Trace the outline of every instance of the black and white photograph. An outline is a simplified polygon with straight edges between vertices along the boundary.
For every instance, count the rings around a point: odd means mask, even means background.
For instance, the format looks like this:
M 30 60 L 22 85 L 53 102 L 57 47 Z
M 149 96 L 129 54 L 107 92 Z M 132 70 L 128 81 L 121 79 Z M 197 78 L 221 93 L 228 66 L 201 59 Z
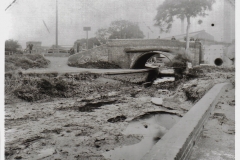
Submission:
M 235 0 L 2 0 L 1 5 L 3 9 L 1 13 L 4 18 L 1 22 L 1 36 L 3 47 L 2 62 L 3 70 L 1 120 L 1 159 L 10 160 L 161 160 L 235 160 L 237 151 L 235 146 L 237 142 L 235 135 L 236 126 L 235 99 L 236 92 L 235 67 L 237 63 L 235 56 L 235 27 L 236 20 L 235 13 Z

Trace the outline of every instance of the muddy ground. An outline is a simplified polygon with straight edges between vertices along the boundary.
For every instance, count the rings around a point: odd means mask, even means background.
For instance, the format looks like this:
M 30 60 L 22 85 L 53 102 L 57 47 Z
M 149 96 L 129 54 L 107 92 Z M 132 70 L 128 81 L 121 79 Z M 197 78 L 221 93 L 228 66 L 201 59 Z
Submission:
M 160 113 L 164 112 L 178 115 L 180 117 L 184 115 L 215 83 L 228 82 L 234 84 L 235 80 L 235 73 L 234 69 L 209 67 L 202 67 L 200 77 L 186 77 L 176 82 L 169 82 L 151 86 L 146 88 L 142 85 L 122 83 L 122 82 L 101 77 L 86 82 L 90 88 L 96 84 L 114 86 L 119 86 L 104 88 L 103 94 L 100 89 L 92 89 L 91 93 L 86 94 L 86 90 L 79 90 L 77 94 L 67 98 L 58 97 L 56 96 L 29 102 L 23 100 L 18 98 L 12 94 L 6 95 L 5 100 L 5 153 L 6 159 L 101 159 L 107 159 L 102 155 L 118 147 L 131 145 L 139 143 L 143 139 L 143 135 L 135 134 L 124 135 L 123 132 L 134 118 L 138 117 L 145 114 Z M 163 102 L 162 106 L 151 103 L 152 97 L 162 98 Z M 142 124 L 145 128 L 147 124 Z

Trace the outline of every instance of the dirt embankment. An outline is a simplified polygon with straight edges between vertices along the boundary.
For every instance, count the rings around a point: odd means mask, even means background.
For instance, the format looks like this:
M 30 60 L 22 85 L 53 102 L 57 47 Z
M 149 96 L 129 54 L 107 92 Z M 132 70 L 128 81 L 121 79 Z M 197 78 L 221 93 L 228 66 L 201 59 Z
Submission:
M 14 92 L 10 92 L 6 95 L 5 108 L 6 147 L 5 153 L 6 159 L 42 159 L 46 158 L 51 159 L 82 159 L 86 158 L 97 159 L 105 159 L 101 154 L 120 146 L 136 144 L 142 140 L 142 136 L 134 134 L 128 135 L 121 134 L 131 120 L 146 113 L 163 111 L 176 114 L 182 116 L 216 83 L 224 82 L 228 81 L 234 83 L 235 76 L 234 69 L 221 69 L 214 67 L 201 67 L 191 71 L 190 75 L 185 76 L 184 78 L 174 82 L 166 82 L 146 88 L 142 85 L 121 82 L 116 80 L 105 78 L 100 75 L 90 74 L 79 75 L 79 79 L 73 79 L 71 76 L 63 78 L 40 78 L 36 80 L 29 78 L 25 79 L 18 88 L 13 88 Z M 151 97 L 163 98 L 163 102 L 162 106 L 158 106 L 151 103 Z M 13 98 L 17 97 L 22 99 Z

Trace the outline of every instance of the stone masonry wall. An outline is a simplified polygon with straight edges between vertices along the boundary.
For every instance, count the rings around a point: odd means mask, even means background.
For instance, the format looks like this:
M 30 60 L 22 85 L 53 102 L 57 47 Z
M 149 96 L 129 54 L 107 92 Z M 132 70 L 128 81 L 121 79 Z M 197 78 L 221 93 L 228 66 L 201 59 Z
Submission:
M 89 50 L 70 56 L 68 62 L 71 66 L 71 64 L 77 64 L 75 63 L 82 64 L 91 61 L 93 62 L 98 61 L 107 61 L 118 65 L 122 68 L 126 68 L 127 69 L 131 67 L 131 66 L 141 53 L 126 53 L 124 50 L 127 48 L 144 49 L 148 48 L 169 49 L 169 51 L 182 52 L 185 48 L 185 42 L 167 40 L 155 39 L 120 39 L 122 40 L 116 39 L 118 40 L 108 40 L 107 44 Z M 200 56 L 201 50 L 201 44 L 199 43 L 190 43 L 189 56 L 193 61 L 193 65 L 198 65 L 199 63 Z
M 138 49 L 151 48 L 159 48 L 172 50 L 179 51 L 184 50 L 186 44 L 183 42 L 167 40 L 153 39 L 149 40 L 141 39 L 131 39 L 127 40 L 109 40 L 107 44 L 108 48 L 109 58 L 109 62 L 113 62 L 113 63 L 117 64 L 123 68 L 130 68 L 130 67 L 136 59 L 140 53 L 128 53 L 124 52 L 125 47 L 126 48 L 134 48 Z M 199 63 L 199 58 L 201 51 L 201 44 L 199 43 L 190 43 L 189 56 L 193 61 L 193 65 L 198 65 Z
M 87 62 L 105 61 L 108 61 L 108 49 L 106 45 L 103 45 L 86 51 L 80 52 L 82 53 L 75 54 L 69 57 L 68 62 L 69 65 L 74 64 L 83 64 Z

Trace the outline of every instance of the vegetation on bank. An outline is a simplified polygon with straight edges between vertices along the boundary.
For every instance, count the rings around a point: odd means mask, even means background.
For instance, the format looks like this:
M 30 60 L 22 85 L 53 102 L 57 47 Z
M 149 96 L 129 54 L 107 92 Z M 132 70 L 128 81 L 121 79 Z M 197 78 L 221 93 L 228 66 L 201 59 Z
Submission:
M 16 54 L 12 55 L 6 55 L 5 58 L 5 72 L 14 71 L 18 69 L 26 69 L 24 70 L 31 68 L 45 68 L 49 65 L 50 61 L 44 58 L 42 55 L 38 54 L 29 54 L 23 55 L 19 54 Z
M 84 68 L 99 69 L 121 69 L 121 67 L 116 64 L 111 63 L 104 61 L 99 61 L 95 62 L 87 62 L 83 64 L 69 64 L 69 66 L 71 66 L 80 68 Z

